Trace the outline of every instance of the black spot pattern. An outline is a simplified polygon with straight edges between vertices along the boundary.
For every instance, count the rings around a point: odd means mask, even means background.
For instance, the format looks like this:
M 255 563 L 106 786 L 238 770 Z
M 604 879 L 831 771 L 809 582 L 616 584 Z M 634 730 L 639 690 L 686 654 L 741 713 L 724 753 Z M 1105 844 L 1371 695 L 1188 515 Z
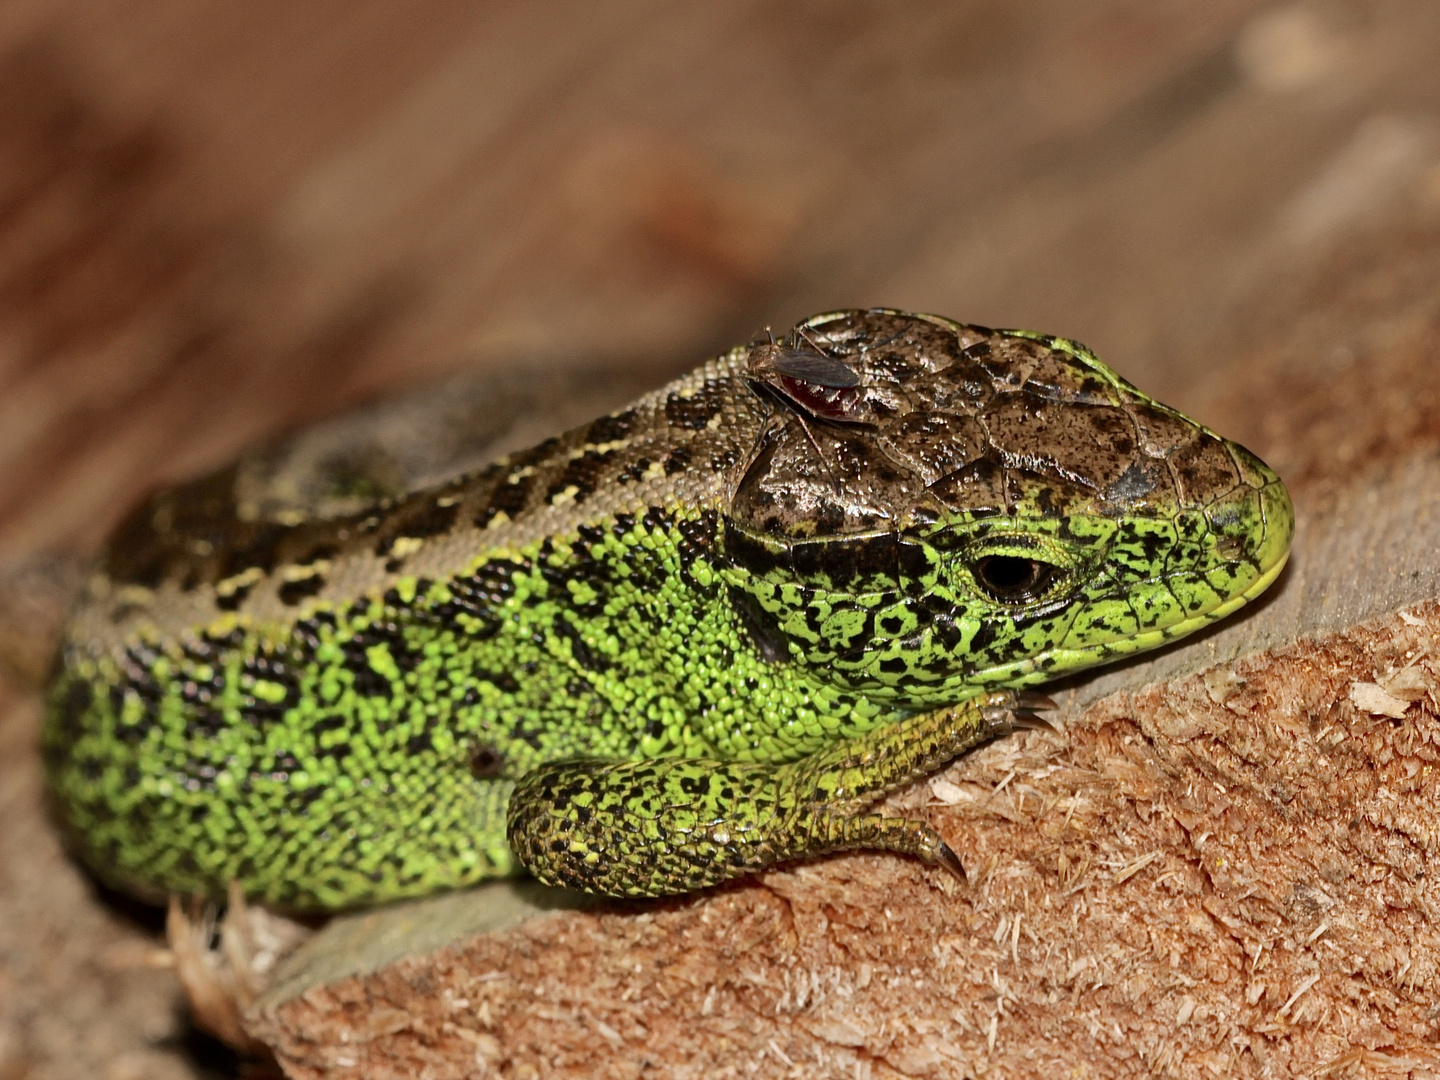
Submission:
M 578 504 L 594 493 L 598 481 L 608 463 L 617 455 L 613 449 L 598 453 L 590 449 L 570 460 L 559 478 L 551 485 L 545 496 L 549 501 L 573 487 L 573 500 Z
M 592 445 L 601 445 L 622 440 L 630 435 L 637 417 L 637 410 L 630 408 L 618 413 L 600 418 L 591 423 L 585 434 L 585 443 Z
M 724 384 L 715 380 L 707 380 L 689 396 L 677 391 L 666 398 L 665 414 L 670 423 L 680 428 L 691 430 L 704 430 L 723 407 L 728 389 Z
M 295 606 L 305 599 L 317 595 L 323 588 L 326 582 L 325 576 L 318 573 L 313 573 L 307 577 L 283 582 L 278 590 L 279 599 L 287 606 Z

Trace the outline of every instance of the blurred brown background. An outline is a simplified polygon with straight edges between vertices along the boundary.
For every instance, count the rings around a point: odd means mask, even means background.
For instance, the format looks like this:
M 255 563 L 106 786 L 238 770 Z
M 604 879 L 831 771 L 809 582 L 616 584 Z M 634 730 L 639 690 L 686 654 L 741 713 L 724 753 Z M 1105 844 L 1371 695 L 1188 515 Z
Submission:
M 880 303 L 1078 336 L 1144 388 L 1263 448 L 1265 386 L 1248 383 L 1241 359 L 1287 318 L 1287 298 L 1323 287 L 1330 267 L 1360 265 L 1406 244 L 1429 251 L 1440 219 L 1440 7 L 1431 0 L 936 0 L 932 2 L 499 4 L 436 0 L 247 0 L 230 3 L 13 0 L 0 6 L 0 569 L 49 549 L 88 550 L 143 490 L 219 463 L 249 442 L 362 400 L 457 371 L 530 364 L 537 373 L 588 364 L 678 370 L 768 324 L 779 328 L 817 309 Z M 26 763 L 0 790 L 0 1078 L 194 1076 L 167 975 L 147 969 L 147 941 L 119 916 L 92 903 L 39 816 L 32 705 L 0 724 L 0 753 Z M 1296 382 L 1356 373 L 1367 343 L 1328 330 L 1290 364 Z
M 0 566 L 50 544 L 91 543 L 143 488 L 221 461 L 248 440 L 398 386 L 493 363 L 661 360 L 683 367 L 763 325 L 781 326 L 818 308 L 880 303 L 942 312 L 973 321 L 1043 328 L 1083 339 L 1136 381 L 1180 402 L 1222 362 L 1237 312 L 1405 198 L 1440 207 L 1433 120 L 1439 100 L 1440 10 L 1418 0 L 1276 4 L 1244 0 L 1154 0 L 686 5 L 650 2 L 526 5 L 430 2 L 12 2 L 0 7 Z

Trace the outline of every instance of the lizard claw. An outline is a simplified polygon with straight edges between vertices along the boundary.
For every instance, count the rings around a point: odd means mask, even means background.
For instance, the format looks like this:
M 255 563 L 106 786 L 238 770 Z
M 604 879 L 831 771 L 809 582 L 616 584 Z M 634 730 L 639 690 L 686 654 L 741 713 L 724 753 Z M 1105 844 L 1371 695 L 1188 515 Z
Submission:
M 1019 710 L 1055 710 L 1059 704 L 1047 695 L 1036 690 L 1026 688 L 1014 691 L 1014 705 Z
M 963 884 L 968 884 L 968 877 L 958 856 L 943 840 L 939 840 L 933 855 L 935 863 L 949 872 Z
M 994 702 L 983 710 L 983 716 L 997 733 L 1017 729 L 1040 729 L 1058 731 L 1053 723 L 1037 714 L 1037 710 L 1055 710 L 1059 704 L 1047 695 L 1033 689 L 1019 689 L 995 696 Z
M 1032 730 L 1043 730 L 1051 732 L 1058 732 L 1058 728 L 1049 720 L 1028 709 L 1016 709 L 1011 712 L 1012 724 L 1014 728 Z

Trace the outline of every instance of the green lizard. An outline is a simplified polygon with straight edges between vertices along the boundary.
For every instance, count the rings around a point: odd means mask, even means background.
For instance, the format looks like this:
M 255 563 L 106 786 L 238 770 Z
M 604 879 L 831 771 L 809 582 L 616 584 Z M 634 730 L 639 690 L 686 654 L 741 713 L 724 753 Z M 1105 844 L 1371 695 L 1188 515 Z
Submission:
M 1073 341 L 881 309 L 816 315 L 779 342 L 763 337 L 614 413 L 455 481 L 335 517 L 266 516 L 236 497 L 233 471 L 160 495 L 122 526 L 69 623 L 50 692 L 43 746 L 54 801 L 79 854 L 106 882 L 138 892 L 220 892 L 235 879 L 251 897 L 296 909 L 331 909 L 454 888 L 525 868 L 544 881 L 622 897 L 684 893 L 785 861 L 855 848 L 901 851 L 961 874 L 960 860 L 928 824 L 874 812 L 883 795 L 1012 726 L 1040 696 L 1023 688 L 1185 635 L 1233 611 L 1273 582 L 1288 555 L 1294 515 L 1282 482 L 1256 457 L 1140 393 Z

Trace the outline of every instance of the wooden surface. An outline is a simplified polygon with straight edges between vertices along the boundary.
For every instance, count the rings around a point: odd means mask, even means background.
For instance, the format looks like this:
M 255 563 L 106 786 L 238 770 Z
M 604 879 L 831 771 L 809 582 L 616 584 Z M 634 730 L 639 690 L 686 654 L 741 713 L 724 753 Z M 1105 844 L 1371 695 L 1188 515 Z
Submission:
M 883 855 L 832 859 L 682 902 L 545 913 L 543 894 L 525 923 L 486 926 L 487 914 L 514 904 L 507 887 L 336 921 L 291 958 L 249 1021 L 294 1076 L 526 1075 L 567 1076 L 685 1075 L 1060 1076 L 1081 1062 L 1090 1077 L 1440 1074 L 1440 883 L 1433 871 L 1440 835 L 1440 623 L 1440 380 L 1440 322 L 1431 293 L 1405 294 L 1368 268 L 1328 279 L 1293 311 L 1292 330 L 1255 350 L 1256 377 L 1280 383 L 1310 316 L 1379 334 L 1382 342 L 1355 360 L 1368 386 L 1410 386 L 1403 401 L 1384 392 L 1356 395 L 1342 376 L 1266 404 L 1254 420 L 1285 434 L 1300 521 L 1291 568 L 1260 609 L 1194 640 L 1060 691 L 1062 732 L 1009 736 L 892 799 L 905 813 L 927 816 L 971 866 L 973 885 L 959 889 L 941 873 Z M 1440 277 L 1440 231 L 1415 244 L 1407 267 L 1402 236 L 1384 237 L 1397 283 Z M 1353 441 L 1345 453 L 1329 418 Z
M 1346 505 L 1353 524 L 1380 520 L 1344 493 L 1369 492 L 1393 509 L 1437 441 L 1434 369 L 1440 215 L 1440 9 L 1428 0 L 1176 3 L 1040 0 L 890 5 L 384 3 L 374 0 L 218 4 L 20 1 L 0 6 L 0 568 L 47 550 L 89 551 L 128 503 L 153 484 L 216 464 L 255 437 L 442 374 L 516 366 L 651 372 L 686 365 L 758 327 L 847 303 L 886 303 L 1079 336 L 1140 385 L 1259 451 L 1305 492 L 1307 523 Z M 146 914 L 99 903 L 61 854 L 41 812 L 33 698 L 6 687 L 0 721 L 0 1077 L 183 1077 L 231 1067 L 185 1034 Z M 881 956 L 874 879 L 931 935 L 939 895 L 912 866 L 845 859 L 668 913 L 603 917 L 590 956 L 661 958 L 676 918 L 710 916 L 752 981 L 685 998 L 687 1038 L 732 1016 L 735 1059 L 784 1068 L 787 1044 L 738 1044 L 752 1015 L 805 1021 L 821 985 L 905 988 L 924 972 L 920 935 L 904 958 Z M 1277 605 L 1300 622 L 1320 605 L 1335 631 L 1396 601 L 1383 570 L 1426 526 L 1420 520 L 1377 538 L 1369 573 L 1338 601 L 1314 568 L 1297 566 Z M 878 1052 L 885 998 L 861 998 L 874 1028 L 828 1027 L 831 1042 L 873 1070 L 955 1075 L 959 1060 Z M 985 1024 L 1016 1001 L 994 985 L 948 1022 L 885 1046 L 989 1046 Z M 601 1030 L 561 1009 L 556 1024 L 619 1068 L 644 1057 L 639 1015 Z M 974 844 L 1000 857 L 990 895 L 1010 898 L 1005 868 L 1029 858 L 1022 826 L 985 824 Z M 1127 736 L 1162 743 L 1136 705 L 1128 729 L 1094 719 L 1086 761 L 1102 773 Z M 845 924 L 850 952 L 815 967 L 755 942 L 827 942 Z M 1325 685 L 1342 700 L 1382 645 L 1356 637 Z M 1284 641 L 1214 636 L 1183 664 Z M 576 956 L 559 949 L 534 956 L 577 978 L 566 1001 L 590 1002 Z M 1118 822 L 1079 807 L 1072 816 L 1093 836 Z M 1003 759 L 981 758 L 974 783 L 998 785 Z M 1024 1029 L 996 1026 L 996 1047 L 1014 1052 Z M 1415 964 L 1386 994 L 1421 993 Z M 1029 896 L 1070 889 L 1036 871 Z M 1178 1028 L 1183 996 L 1150 1016 Z M 1168 882 L 1202 882 L 1193 861 Z M 1213 918 L 1203 933 L 1236 940 Z M 1322 999 L 1323 979 L 1294 1008 Z M 963 928 L 995 937 L 998 921 Z M 1051 753 L 1026 735 L 1024 753 Z

